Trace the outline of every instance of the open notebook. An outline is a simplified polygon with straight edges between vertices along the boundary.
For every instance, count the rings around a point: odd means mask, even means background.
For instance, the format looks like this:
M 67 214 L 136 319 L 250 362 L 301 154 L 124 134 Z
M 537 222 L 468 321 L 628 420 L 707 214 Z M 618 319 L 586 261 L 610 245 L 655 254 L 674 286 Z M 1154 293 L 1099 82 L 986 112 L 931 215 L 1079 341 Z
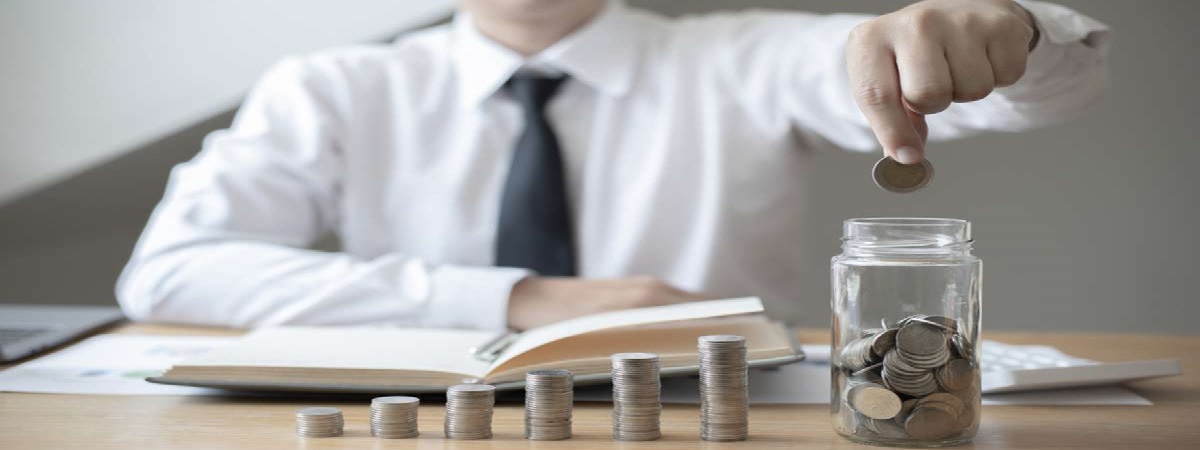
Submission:
M 600 382 L 610 380 L 610 355 L 622 352 L 650 352 L 660 354 L 664 376 L 697 373 L 697 337 L 712 334 L 735 334 L 747 337 L 748 357 L 751 366 L 779 365 L 800 360 L 803 356 L 782 323 L 767 320 L 758 298 L 741 298 L 615 311 L 591 315 L 536 328 L 514 336 L 490 361 L 480 358 L 470 350 L 495 340 L 495 333 L 462 330 L 426 329 L 302 327 L 283 327 L 258 330 L 229 345 L 181 362 L 160 376 L 147 379 L 159 383 L 250 390 L 377 393 L 437 392 L 468 379 L 477 379 L 501 389 L 521 389 L 526 371 L 541 368 L 564 368 L 576 373 L 576 383 Z

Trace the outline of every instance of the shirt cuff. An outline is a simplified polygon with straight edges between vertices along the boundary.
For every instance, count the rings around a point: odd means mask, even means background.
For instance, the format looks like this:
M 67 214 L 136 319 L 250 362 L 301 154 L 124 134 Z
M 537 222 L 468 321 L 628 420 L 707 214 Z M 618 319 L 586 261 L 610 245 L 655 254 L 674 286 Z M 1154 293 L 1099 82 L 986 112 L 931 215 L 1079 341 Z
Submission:
M 502 331 L 507 329 L 507 306 L 513 285 L 534 273 L 528 270 L 512 268 L 449 266 L 439 266 L 433 270 L 429 285 L 428 300 L 424 324 L 431 327 L 464 328 L 494 331 Z
M 1035 0 L 1017 0 L 1015 1 L 1031 13 L 1040 34 L 1040 39 L 1034 51 L 1049 44 L 1063 44 L 1082 43 L 1090 47 L 1103 47 L 1107 45 L 1109 27 L 1104 24 L 1064 6 Z
M 1110 38 L 1110 30 L 1107 25 L 1061 5 L 1033 0 L 1014 0 L 1031 13 L 1038 31 L 1039 38 L 1027 61 L 1027 70 L 1022 80 L 1038 80 L 1053 73 L 1055 68 L 1062 62 L 1069 59 L 1101 59 L 1107 54 Z M 1018 83 L 1015 87 L 1030 84 L 1026 83 Z

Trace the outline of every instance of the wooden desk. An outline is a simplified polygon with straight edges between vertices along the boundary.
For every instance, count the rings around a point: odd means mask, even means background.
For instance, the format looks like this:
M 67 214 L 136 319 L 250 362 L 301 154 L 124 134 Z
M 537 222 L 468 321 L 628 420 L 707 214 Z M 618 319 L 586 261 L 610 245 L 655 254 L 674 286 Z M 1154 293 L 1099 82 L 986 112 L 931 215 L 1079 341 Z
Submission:
M 710 443 L 698 440 L 698 415 L 696 406 L 667 405 L 663 418 L 664 439 L 642 443 L 613 442 L 610 438 L 610 405 L 580 402 L 575 409 L 575 438 L 566 441 L 536 442 L 522 440 L 522 405 L 497 405 L 494 424 L 495 439 L 479 441 L 455 441 L 442 439 L 442 405 L 421 406 L 419 439 L 385 440 L 370 437 L 367 428 L 367 400 L 338 400 L 145 396 L 103 396 L 0 393 L 0 449 L 155 449 L 159 448 L 238 449 L 298 448 L 309 449 L 343 448 L 500 449 L 523 448 L 545 449 L 638 448 L 686 449 L 785 448 L 793 449 L 870 448 L 848 442 L 832 432 L 827 405 L 757 406 L 751 409 L 751 440 L 738 443 Z M 1160 336 L 1087 334 L 990 333 L 986 337 L 1012 343 L 1039 343 L 1057 346 L 1070 354 L 1098 360 L 1122 360 L 1160 358 L 1184 358 L 1184 376 L 1135 383 L 1131 387 L 1154 402 L 1156 406 L 1052 407 L 1022 406 L 986 406 L 978 436 L 973 444 L 957 448 L 1200 449 L 1200 336 Z M 347 433 L 341 438 L 304 439 L 295 437 L 293 412 L 301 406 L 328 405 L 344 409 Z M 228 331 L 128 324 L 113 331 L 119 333 L 208 335 L 232 333 Z M 829 342 L 826 331 L 801 331 L 801 341 L 808 343 Z

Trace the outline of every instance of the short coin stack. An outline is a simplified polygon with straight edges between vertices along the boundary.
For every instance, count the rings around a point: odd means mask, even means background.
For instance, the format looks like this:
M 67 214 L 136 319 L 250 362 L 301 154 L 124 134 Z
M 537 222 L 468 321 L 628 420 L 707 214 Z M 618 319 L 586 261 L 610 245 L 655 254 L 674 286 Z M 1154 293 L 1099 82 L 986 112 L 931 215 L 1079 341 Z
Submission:
M 723 335 L 699 337 L 699 382 L 701 403 L 700 434 L 702 439 L 710 441 L 744 441 L 748 435 L 748 386 L 746 352 L 746 340 L 743 336 Z
M 567 439 L 572 436 L 573 376 L 571 372 L 566 370 L 551 369 L 529 371 L 526 376 L 525 419 L 525 438 L 532 440 L 558 440 Z
M 622 441 L 642 441 L 655 440 L 661 437 L 660 421 L 661 413 L 661 385 L 659 376 L 660 362 L 658 355 L 647 353 L 620 353 L 612 355 L 613 410 L 613 438 Z
M 295 415 L 297 420 L 297 435 L 304 437 L 330 437 L 341 436 L 343 432 L 344 422 L 342 411 L 338 408 L 326 407 L 311 407 L 298 410 Z
M 913 315 L 885 328 L 863 331 L 862 337 L 844 345 L 837 359 L 847 379 L 843 398 L 849 407 L 841 409 L 843 416 L 837 419 L 843 431 L 891 440 L 933 441 L 953 438 L 975 425 L 980 392 L 979 373 L 973 352 L 974 346 L 960 331 L 956 320 L 940 316 Z
M 371 435 L 387 439 L 401 439 L 418 437 L 417 417 L 420 403 L 418 398 L 406 396 L 375 397 L 371 403 L 370 414 L 369 418 Z
M 480 384 L 463 384 L 450 387 L 447 391 L 446 396 L 444 430 L 446 438 L 455 439 L 487 439 L 492 437 L 492 419 L 495 395 L 493 386 Z

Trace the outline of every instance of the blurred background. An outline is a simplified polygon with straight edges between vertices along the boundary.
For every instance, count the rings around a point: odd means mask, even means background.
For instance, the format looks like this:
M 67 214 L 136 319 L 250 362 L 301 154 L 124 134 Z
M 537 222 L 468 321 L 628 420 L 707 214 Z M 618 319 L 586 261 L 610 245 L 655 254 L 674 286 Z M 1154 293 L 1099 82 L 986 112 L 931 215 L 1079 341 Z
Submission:
M 812 288 L 768 305 L 773 315 L 806 327 L 829 324 L 828 261 L 838 250 L 842 219 L 873 216 L 930 216 L 964 218 L 975 223 L 976 253 L 985 261 L 984 321 L 986 329 L 1093 330 L 1200 333 L 1200 296 L 1191 282 L 1200 278 L 1198 225 L 1200 216 L 1200 89 L 1197 85 L 1200 3 L 1186 0 L 1104 2 L 1065 0 L 1061 2 L 1114 27 L 1110 93 L 1078 122 L 1022 134 L 998 134 L 930 146 L 928 156 L 938 169 L 936 181 L 920 193 L 902 196 L 878 191 L 868 177 L 876 156 L 826 150 L 814 156 L 806 177 L 811 188 L 796 195 L 811 211 L 783 245 L 801 246 L 811 257 L 794 274 Z M 283 55 L 358 42 L 384 42 L 403 32 L 447 20 L 454 1 L 346 0 L 212 0 L 201 2 L 146 0 L 7 0 L 0 3 L 0 231 L 0 303 L 115 304 L 111 288 L 164 185 L 170 166 L 194 156 L 205 133 L 227 126 L 243 94 L 266 67 Z M 908 2 L 872 0 L 712 1 L 631 0 L 632 5 L 675 15 L 750 7 L 828 12 L 886 13 Z

